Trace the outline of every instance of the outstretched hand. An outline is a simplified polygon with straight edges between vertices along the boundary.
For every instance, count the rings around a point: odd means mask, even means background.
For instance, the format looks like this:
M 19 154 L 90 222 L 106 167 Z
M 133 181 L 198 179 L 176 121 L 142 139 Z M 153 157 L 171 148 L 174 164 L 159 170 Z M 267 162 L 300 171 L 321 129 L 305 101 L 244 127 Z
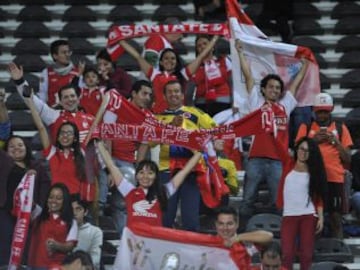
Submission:
M 18 80 L 22 78 L 24 74 L 22 66 L 18 66 L 13 62 L 8 65 L 8 72 L 9 72 L 12 79 L 14 80 Z

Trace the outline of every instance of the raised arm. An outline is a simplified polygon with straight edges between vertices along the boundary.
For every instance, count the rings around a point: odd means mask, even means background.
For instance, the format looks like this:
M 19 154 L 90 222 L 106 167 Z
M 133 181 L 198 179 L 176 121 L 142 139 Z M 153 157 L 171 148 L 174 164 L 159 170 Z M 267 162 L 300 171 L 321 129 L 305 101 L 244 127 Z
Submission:
M 33 95 L 32 90 L 28 89 L 25 90 L 27 91 L 31 91 L 31 93 L 30 97 L 26 98 L 24 98 L 24 100 L 26 104 L 29 108 L 34 122 L 39 132 L 40 140 L 44 149 L 47 149 L 50 145 L 50 140 L 49 135 L 45 126 L 42 121 L 38 112 L 35 106 L 32 96 Z M 27 94 L 29 93 L 24 93 Z
M 305 75 L 307 68 L 309 64 L 309 62 L 307 59 L 303 58 L 302 60 L 301 58 L 302 66 L 298 73 L 292 82 L 289 88 L 289 91 L 295 96 L 296 93 Z
M 259 231 L 248 232 L 242 233 L 237 235 L 235 241 L 238 242 L 251 242 L 251 243 L 263 245 L 269 243 L 273 238 L 273 234 L 270 232 L 263 230 L 257 230 Z
M 198 162 L 203 153 L 200 152 L 195 152 L 193 156 L 189 160 L 183 168 L 173 177 L 171 181 L 176 189 L 182 184 L 186 177 L 191 171 Z
M 149 71 L 152 67 L 152 65 L 146 61 L 140 53 L 131 45 L 126 41 L 124 40 L 120 40 L 119 43 L 125 50 L 128 53 L 137 60 L 138 63 L 142 71 L 147 75 Z
M 98 147 L 98 149 L 102 157 L 107 169 L 113 180 L 116 186 L 119 186 L 123 179 L 123 175 L 119 169 L 114 163 L 111 156 L 105 147 L 105 146 L 102 141 L 99 141 L 97 145 Z
M 0 123 L 4 123 L 10 120 L 9 119 L 7 108 L 5 102 L 5 90 L 4 88 L 0 88 Z
M 251 89 L 252 90 L 255 83 L 254 79 L 249 66 L 243 53 L 243 50 L 241 41 L 238 38 L 235 42 L 235 47 L 238 53 L 241 70 L 243 74 L 245 79 L 246 89 L 249 95 L 251 93 Z
M 214 47 L 219 37 L 220 36 L 216 35 L 215 34 L 209 43 L 201 53 L 197 56 L 195 60 L 193 60 L 189 65 L 188 63 L 187 68 L 191 74 L 194 74 L 197 70 L 201 64 L 203 60 L 210 52 Z

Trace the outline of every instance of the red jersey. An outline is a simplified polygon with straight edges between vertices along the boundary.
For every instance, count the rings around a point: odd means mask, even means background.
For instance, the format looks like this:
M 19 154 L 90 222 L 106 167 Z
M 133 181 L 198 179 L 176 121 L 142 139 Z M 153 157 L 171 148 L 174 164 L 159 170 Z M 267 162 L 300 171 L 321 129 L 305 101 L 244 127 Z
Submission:
M 95 116 L 101 104 L 105 89 L 106 88 L 98 88 L 91 91 L 89 89 L 85 88 L 81 88 L 80 99 L 80 105 L 84 110 L 85 112 L 94 116 Z
M 50 130 L 51 140 L 55 143 L 56 139 L 57 132 L 61 124 L 68 121 L 69 122 L 73 122 L 77 127 L 79 131 L 80 139 L 81 144 L 85 139 L 94 120 L 94 116 L 90 114 L 80 111 L 74 112 L 74 113 L 67 111 L 62 110 L 59 115 L 53 123 L 49 126 Z
M 231 75 L 231 67 L 229 61 L 224 57 L 220 58 L 215 58 L 209 61 L 205 61 L 203 65 L 202 64 L 193 76 L 192 75 L 192 79 L 196 84 L 196 98 L 205 97 L 207 90 L 215 89 L 216 97 L 230 97 L 230 87 L 228 83 L 229 76 Z
M 61 75 L 55 71 L 52 67 L 48 67 L 50 68 L 47 68 L 48 74 L 48 80 L 47 103 L 50 107 L 51 106 L 55 105 L 57 100 L 57 94 L 60 88 L 65 85 L 70 84 L 74 77 L 78 75 L 78 69 L 74 66 L 69 73 L 65 75 Z
M 152 67 L 147 75 L 147 76 L 151 81 L 153 85 L 154 105 L 153 103 L 152 112 L 156 114 L 162 113 L 168 106 L 163 93 L 164 89 L 164 86 L 170 81 L 174 80 L 178 80 L 178 78 L 173 74 L 171 74 L 167 72 L 163 72 L 157 69 L 153 68 Z M 190 76 L 191 76 L 190 71 L 186 68 L 182 68 L 181 72 L 185 80 L 189 80 Z
M 46 268 L 52 265 L 57 264 L 61 264 L 66 255 L 65 253 L 60 252 L 56 252 L 52 254 L 48 253 L 46 244 L 48 239 L 53 239 L 56 241 L 63 243 L 73 241 L 71 242 L 76 242 L 77 232 L 77 227 L 73 221 L 73 226 L 69 231 L 66 223 L 58 216 L 54 215 L 50 215 L 49 219 L 46 220 L 33 227 L 32 231 L 31 242 L 30 246 L 29 253 L 28 265 L 32 267 L 42 267 Z

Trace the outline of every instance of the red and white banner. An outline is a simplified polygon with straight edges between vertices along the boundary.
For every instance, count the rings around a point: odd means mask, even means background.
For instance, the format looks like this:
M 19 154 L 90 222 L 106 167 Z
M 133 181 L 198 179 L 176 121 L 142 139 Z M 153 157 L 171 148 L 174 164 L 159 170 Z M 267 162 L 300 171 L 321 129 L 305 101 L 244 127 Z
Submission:
M 114 26 L 110 28 L 108 38 L 107 45 L 107 49 L 111 57 L 111 59 L 115 61 L 120 55 L 124 53 L 124 50 L 118 43 L 120 40 L 139 37 L 144 36 L 156 34 L 173 34 L 182 33 L 199 34 L 220 35 L 224 36 L 229 37 L 229 30 L 227 25 L 219 23 L 211 24 L 185 24 L 167 25 L 126 25 Z
M 160 227 L 155 227 L 140 223 L 128 228 L 124 228 L 120 244 L 113 268 L 116 269 L 139 270 L 192 269 L 220 269 L 235 270 L 237 269 L 246 270 L 250 269 L 250 258 L 245 247 L 241 245 L 230 249 L 224 247 L 223 241 L 220 237 L 209 235 Z M 234 256 L 235 252 L 238 255 Z
M 33 203 L 33 195 L 35 176 L 33 171 L 30 173 L 26 173 L 19 184 L 15 191 L 14 196 L 14 207 L 12 213 L 17 216 L 17 220 L 14 231 L 8 270 L 16 270 L 21 263 L 22 256 L 25 246 L 30 222 L 32 205 Z
M 306 106 L 313 105 L 314 98 L 320 91 L 319 67 L 313 54 L 310 49 L 305 47 L 271 41 L 266 35 L 259 30 L 241 8 L 240 4 L 235 0 L 226 0 L 227 13 L 231 35 L 231 56 L 233 64 L 233 78 L 234 100 L 237 107 L 244 113 L 246 113 L 247 95 L 244 78 L 241 71 L 238 54 L 234 46 L 234 40 L 239 39 L 242 41 L 245 55 L 248 62 L 256 84 L 260 85 L 260 80 L 266 75 L 270 73 L 278 74 L 283 80 L 285 84 L 285 89 L 287 89 L 291 81 L 296 75 L 301 67 L 301 58 L 306 58 L 310 62 L 303 80 L 297 92 L 296 97 L 298 101 L 298 106 Z

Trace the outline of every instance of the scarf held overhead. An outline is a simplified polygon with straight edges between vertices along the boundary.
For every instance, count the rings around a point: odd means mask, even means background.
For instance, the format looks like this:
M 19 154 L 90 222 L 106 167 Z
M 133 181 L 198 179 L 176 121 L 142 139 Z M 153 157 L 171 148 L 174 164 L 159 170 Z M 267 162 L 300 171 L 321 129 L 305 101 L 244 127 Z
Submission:
M 110 56 L 112 60 L 116 60 L 118 57 L 124 53 L 124 49 L 117 43 L 121 40 L 138 37 L 157 34 L 177 34 L 181 33 L 200 34 L 220 35 L 228 37 L 229 35 L 229 30 L 226 24 L 217 23 L 215 24 L 187 24 L 165 25 L 125 25 L 115 26 L 111 27 L 109 32 L 107 44 L 107 49 Z

